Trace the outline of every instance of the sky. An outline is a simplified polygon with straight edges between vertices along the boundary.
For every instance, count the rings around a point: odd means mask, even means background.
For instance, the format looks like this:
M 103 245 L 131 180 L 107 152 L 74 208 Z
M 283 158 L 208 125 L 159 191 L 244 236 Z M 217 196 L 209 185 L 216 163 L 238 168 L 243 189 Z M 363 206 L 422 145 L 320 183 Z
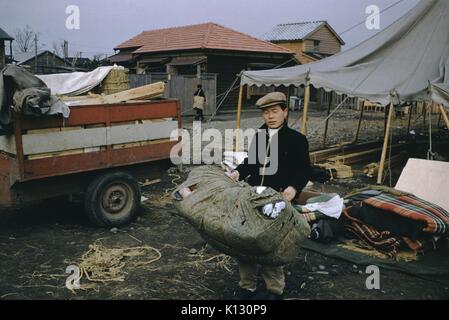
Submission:
M 210 22 L 214 22 L 250 35 L 260 38 L 277 24 L 317 20 L 326 20 L 339 34 L 365 20 L 368 16 L 365 12 L 368 5 L 376 5 L 382 10 L 401 0 L 195 0 L 48 0 L 0 0 L 0 27 L 14 37 L 16 31 L 28 25 L 39 34 L 39 44 L 52 51 L 52 43 L 68 40 L 69 44 L 69 56 L 81 51 L 84 58 L 96 54 L 112 54 L 114 47 L 145 30 L 164 28 Z M 403 0 L 398 4 L 380 15 L 380 31 L 392 23 L 418 3 L 420 0 Z M 344 50 L 349 48 L 379 32 L 379 30 L 368 30 L 363 22 L 361 25 L 341 35 L 346 43 Z M 67 30 L 66 25 L 66 8 L 70 5 L 77 5 L 80 11 L 80 30 Z

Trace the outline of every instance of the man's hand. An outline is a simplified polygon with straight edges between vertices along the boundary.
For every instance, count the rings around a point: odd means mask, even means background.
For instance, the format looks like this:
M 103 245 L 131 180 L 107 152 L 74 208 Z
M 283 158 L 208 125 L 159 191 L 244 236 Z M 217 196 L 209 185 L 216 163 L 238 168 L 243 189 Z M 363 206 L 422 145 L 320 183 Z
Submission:
M 239 180 L 239 172 L 235 170 L 230 173 L 227 172 L 226 175 L 236 182 L 240 181 Z
M 285 200 L 291 202 L 295 197 L 297 193 L 296 189 L 290 186 L 282 192 L 282 195 Z

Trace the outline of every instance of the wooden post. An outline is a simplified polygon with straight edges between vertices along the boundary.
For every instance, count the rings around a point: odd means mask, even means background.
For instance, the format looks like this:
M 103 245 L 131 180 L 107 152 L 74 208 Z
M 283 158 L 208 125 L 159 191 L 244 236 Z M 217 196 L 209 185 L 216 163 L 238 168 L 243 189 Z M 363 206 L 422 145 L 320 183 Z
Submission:
M 423 120 L 423 125 L 425 128 L 426 124 L 426 117 L 428 105 L 425 101 L 423 104 L 423 112 L 422 110 L 423 114 L 422 112 Z
M 333 102 L 334 92 L 330 92 L 328 104 L 327 113 L 327 117 L 329 117 L 331 109 Z M 322 144 L 323 146 L 323 148 L 326 144 L 328 129 L 329 119 L 327 119 L 325 123 L 325 128 L 323 140 Z
M 444 105 L 440 105 L 439 108 L 441 114 L 448 129 L 449 129 L 449 119 L 446 111 L 444 107 L 442 106 Z
M 365 101 L 367 100 L 364 100 L 362 104 L 360 116 L 358 125 L 354 141 L 353 142 L 353 143 L 357 143 L 361 127 L 361 126 L 363 119 L 364 112 L 365 106 Z
M 307 121 L 308 111 L 310 99 L 310 78 L 311 77 L 307 76 L 306 81 L 304 99 L 304 106 L 302 122 L 301 129 L 301 133 L 305 135 L 307 135 Z
M 384 111 L 384 138 L 386 134 L 387 123 L 388 121 L 388 106 L 385 106 Z
M 389 107 L 386 129 L 383 146 L 381 158 L 378 175 L 377 182 L 377 184 L 382 184 L 384 167 L 385 167 L 385 162 L 387 153 L 389 137 L 393 118 L 394 107 L 392 103 L 391 103 Z
M 288 110 L 290 110 L 290 103 L 291 91 L 292 87 L 290 86 L 288 86 L 287 95 L 286 100 L 287 98 L 286 105 Z
M 407 136 L 410 132 L 411 124 L 412 115 L 413 111 L 413 104 L 411 103 L 409 107 L 409 116 L 407 128 Z
M 22 123 L 21 118 L 22 120 L 20 113 L 14 113 L 15 121 L 15 137 L 16 151 L 18 167 L 19 175 L 20 180 L 24 179 L 24 156 L 22 134 Z
M 236 130 L 237 128 L 236 134 L 236 138 L 235 151 L 238 152 L 240 147 L 239 144 L 240 134 L 239 130 L 241 127 L 241 114 L 243 95 L 243 87 L 244 86 L 240 85 L 237 111 Z

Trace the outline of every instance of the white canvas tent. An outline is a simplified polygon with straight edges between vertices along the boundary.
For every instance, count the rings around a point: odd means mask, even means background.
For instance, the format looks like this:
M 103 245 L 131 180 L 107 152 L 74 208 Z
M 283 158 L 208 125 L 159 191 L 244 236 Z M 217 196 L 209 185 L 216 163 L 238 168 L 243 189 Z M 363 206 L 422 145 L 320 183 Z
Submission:
M 407 101 L 427 101 L 434 97 L 449 109 L 449 4 L 448 0 L 422 0 L 414 8 L 390 26 L 364 42 L 353 48 L 331 57 L 309 64 L 287 68 L 261 71 L 247 71 L 242 73 L 241 85 L 260 86 L 264 85 L 285 86 L 299 86 L 305 84 L 308 76 L 314 87 L 365 99 L 385 105 L 391 103 L 396 104 Z M 431 89 L 433 95 L 428 95 Z
M 328 58 L 309 64 L 280 69 L 257 71 L 244 71 L 241 76 L 240 96 L 237 119 L 237 128 L 240 128 L 240 114 L 242 102 L 242 89 L 244 85 L 253 86 L 296 86 L 305 85 L 305 100 L 301 131 L 306 134 L 308 103 L 310 95 L 310 85 L 350 97 L 357 97 L 390 106 L 383 150 L 377 183 L 381 183 L 388 143 L 389 132 L 393 116 L 393 106 L 399 103 L 417 101 L 432 101 L 439 104 L 448 128 L 449 120 L 443 106 L 449 111 L 449 0 L 423 0 L 398 20 L 379 33 L 353 48 Z

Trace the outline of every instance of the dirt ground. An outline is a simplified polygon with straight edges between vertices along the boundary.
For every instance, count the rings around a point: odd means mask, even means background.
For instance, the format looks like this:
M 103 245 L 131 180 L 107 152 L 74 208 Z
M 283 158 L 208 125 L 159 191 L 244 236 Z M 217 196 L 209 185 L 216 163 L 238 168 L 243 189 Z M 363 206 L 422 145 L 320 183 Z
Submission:
M 116 229 L 99 229 L 92 225 L 84 215 L 82 202 L 78 201 L 69 204 L 62 200 L 43 201 L 9 209 L 0 209 L 0 299 L 212 299 L 234 299 L 239 276 L 235 261 L 206 246 L 195 230 L 177 214 L 166 192 L 185 178 L 186 174 L 172 175 L 163 173 L 161 182 L 143 188 L 143 195 L 149 199 L 143 204 L 139 218 L 130 225 Z M 286 267 L 286 283 L 285 299 L 449 299 L 449 287 L 435 281 L 414 277 L 398 272 L 381 270 L 381 290 L 367 290 L 365 284 L 367 276 L 364 267 L 355 265 L 304 250 L 294 263 Z M 65 287 L 67 266 L 79 263 L 81 257 L 98 238 L 107 247 L 122 248 L 150 246 L 160 250 L 161 259 L 145 265 L 150 258 L 143 256 L 125 259 L 123 271 L 124 281 L 95 283 L 90 287 L 72 292 Z M 357 123 L 355 113 L 335 121 L 330 132 L 331 142 L 349 138 Z M 357 174 L 354 179 L 313 186 L 318 190 L 328 192 L 334 191 L 343 192 L 375 182 Z M 373 136 L 380 137 L 383 123 L 383 116 L 368 116 L 364 124 L 367 131 L 362 139 L 371 140 Z M 230 116 L 220 116 L 214 127 L 228 127 L 233 124 Z M 243 124 L 259 123 L 258 114 L 250 113 L 244 115 Z M 322 114 L 312 114 L 312 126 L 323 119 Z M 311 145 L 316 147 L 321 140 L 318 135 L 311 138 Z M 81 281 L 81 287 L 93 284 L 84 277 Z M 319 274 L 320 270 L 325 270 L 330 274 Z M 404 126 L 404 121 L 395 126 Z

